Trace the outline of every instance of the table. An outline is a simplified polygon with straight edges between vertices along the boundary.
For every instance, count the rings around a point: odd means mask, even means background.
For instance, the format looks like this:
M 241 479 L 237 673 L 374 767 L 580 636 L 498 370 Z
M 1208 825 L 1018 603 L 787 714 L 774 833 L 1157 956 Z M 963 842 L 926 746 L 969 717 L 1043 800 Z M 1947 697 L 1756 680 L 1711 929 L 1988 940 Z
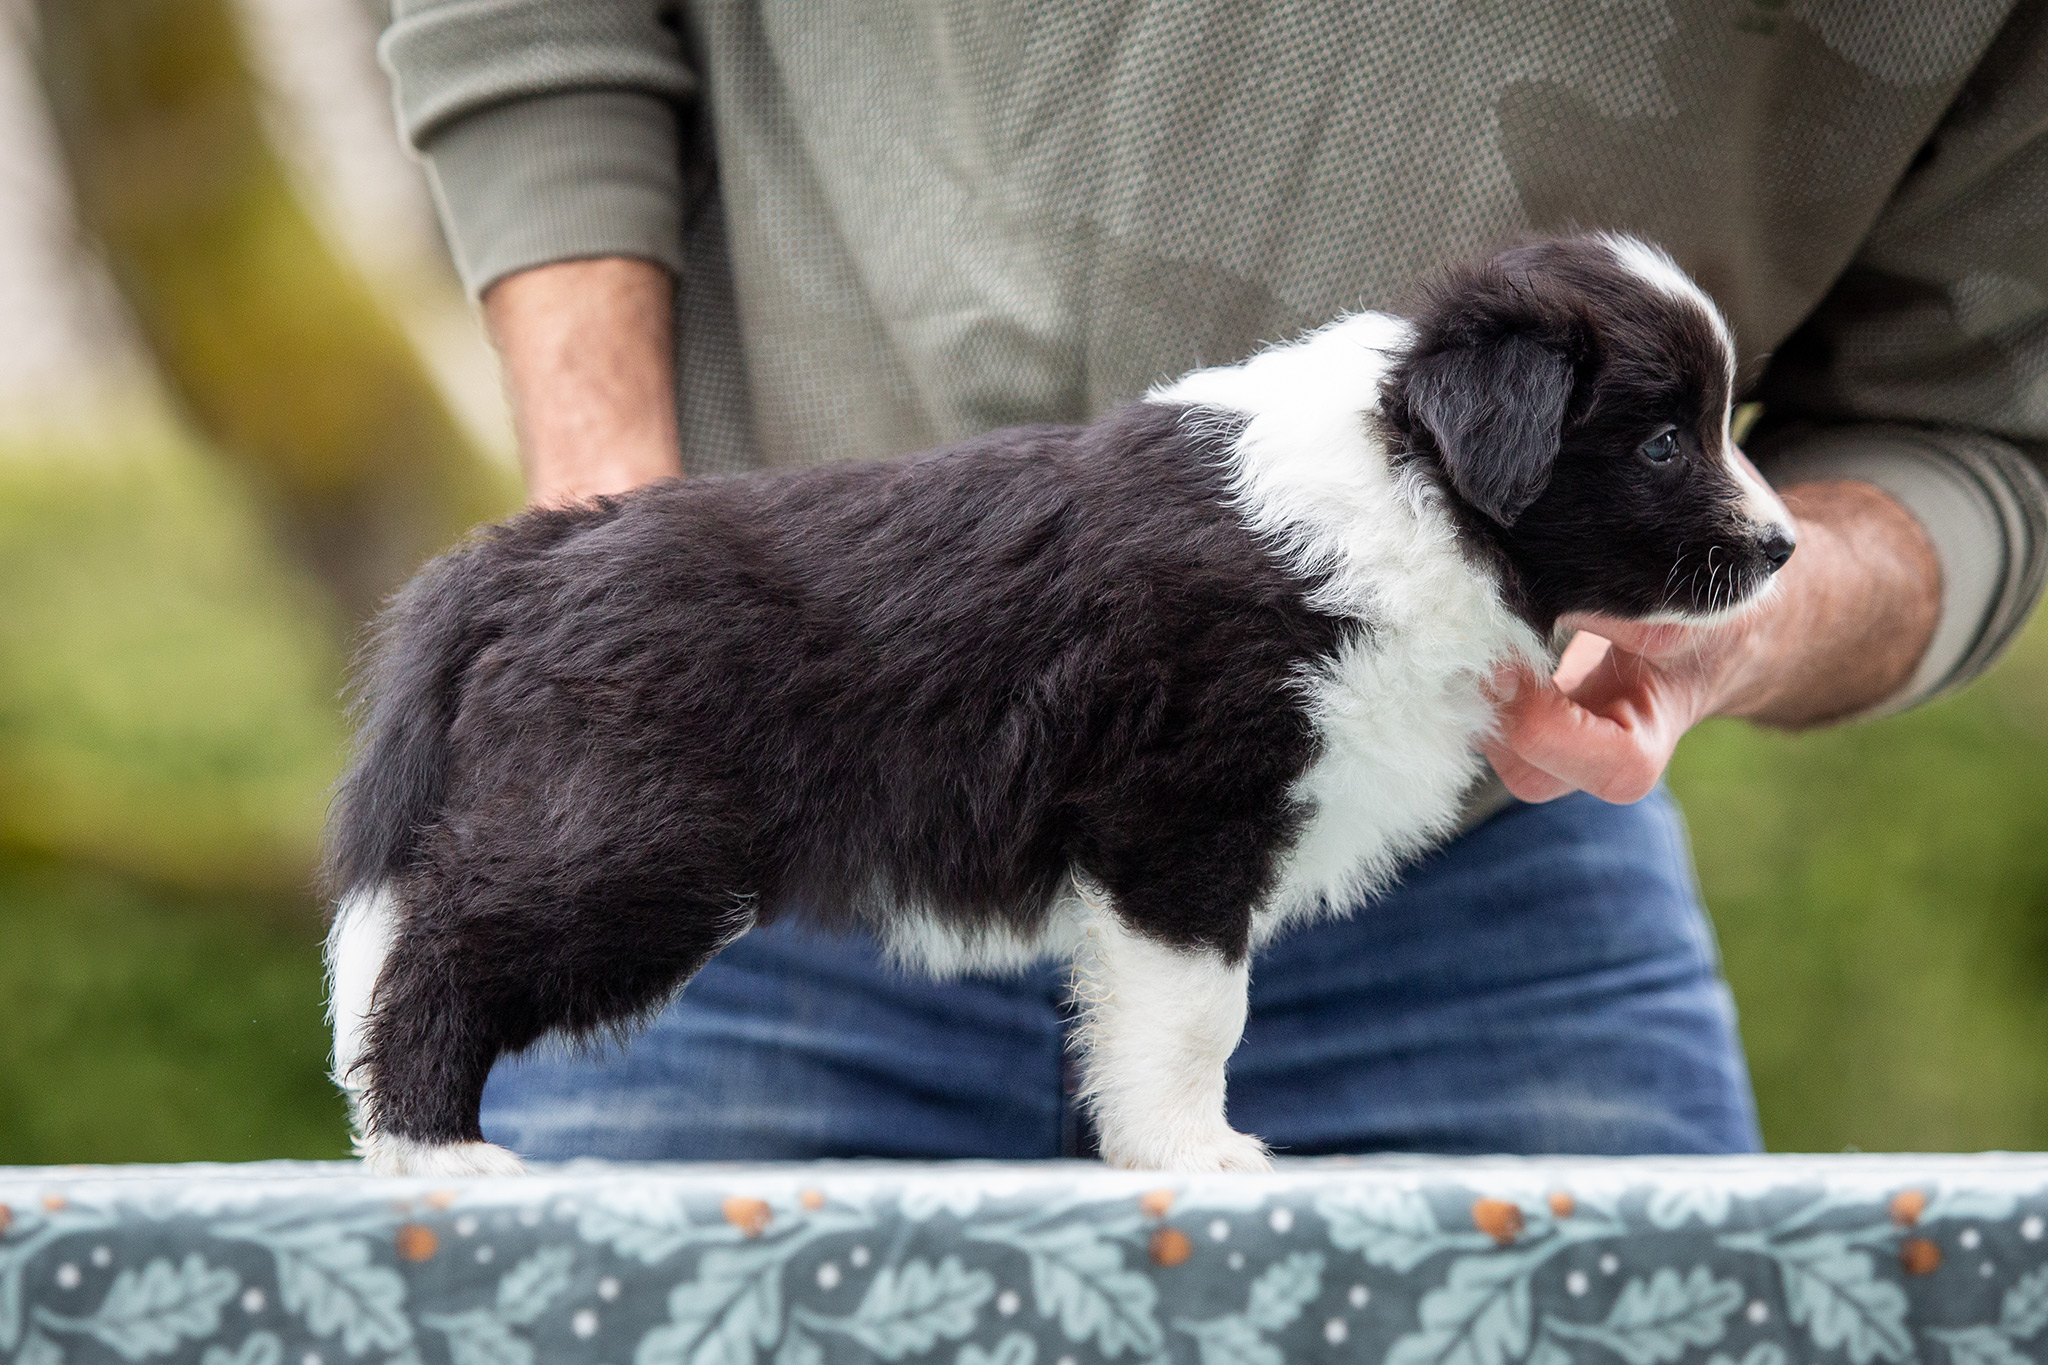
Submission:
M 1409 1365 L 1790 1365 L 1801 1361 L 2008 1365 L 2048 1360 L 2048 1155 L 1844 1157 L 1615 1159 L 1387 1158 L 1288 1161 L 1266 1177 L 1169 1177 L 1076 1164 L 563 1165 L 522 1178 L 451 1181 L 370 1178 L 348 1163 L 0 1169 L 0 1360 L 30 1365 L 157 1361 L 215 1365 L 537 1365 L 818 1365 L 830 1361 L 938 1361 L 950 1365 L 1074 1365 L 1102 1361 L 1259 1365 L 1327 1359 Z

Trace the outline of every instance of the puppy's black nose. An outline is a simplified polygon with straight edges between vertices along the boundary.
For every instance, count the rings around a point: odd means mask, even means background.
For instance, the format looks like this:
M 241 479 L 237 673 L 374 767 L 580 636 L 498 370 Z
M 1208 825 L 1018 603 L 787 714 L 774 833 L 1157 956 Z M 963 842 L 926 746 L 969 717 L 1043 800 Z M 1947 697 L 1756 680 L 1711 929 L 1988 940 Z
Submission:
M 1790 533 L 1782 528 L 1774 527 L 1767 531 L 1758 547 L 1773 574 L 1782 568 L 1791 556 L 1796 546 L 1796 542 Z

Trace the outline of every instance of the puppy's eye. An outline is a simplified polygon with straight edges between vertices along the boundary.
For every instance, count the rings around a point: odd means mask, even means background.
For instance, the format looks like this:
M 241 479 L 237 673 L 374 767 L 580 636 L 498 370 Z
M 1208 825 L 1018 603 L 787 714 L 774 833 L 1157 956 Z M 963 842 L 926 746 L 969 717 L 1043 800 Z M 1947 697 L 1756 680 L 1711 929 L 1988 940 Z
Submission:
M 1644 443 L 1639 448 L 1639 453 L 1652 463 L 1661 464 L 1668 462 L 1678 453 L 1679 444 L 1676 429 L 1667 427 Z

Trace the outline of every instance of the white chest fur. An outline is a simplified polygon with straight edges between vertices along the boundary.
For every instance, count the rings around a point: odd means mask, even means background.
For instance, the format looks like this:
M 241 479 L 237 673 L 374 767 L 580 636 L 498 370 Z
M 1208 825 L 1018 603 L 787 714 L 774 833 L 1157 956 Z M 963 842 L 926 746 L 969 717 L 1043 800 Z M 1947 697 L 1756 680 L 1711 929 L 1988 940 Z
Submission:
M 1480 762 L 1473 747 L 1491 719 L 1481 686 L 1498 663 L 1516 655 L 1537 663 L 1545 648 L 1532 630 L 1501 603 L 1496 584 L 1462 552 L 1438 494 L 1426 482 L 1395 473 L 1371 417 L 1388 360 L 1408 339 L 1408 324 L 1389 315 L 1364 313 L 1339 321 L 1293 344 L 1267 351 L 1238 366 L 1198 372 L 1147 395 L 1153 401 L 1223 409 L 1248 418 L 1233 448 L 1238 505 L 1250 526 L 1291 564 L 1328 582 L 1316 605 L 1359 621 L 1362 630 L 1341 651 L 1299 679 L 1319 731 L 1321 754 L 1296 787 L 1313 812 L 1256 924 L 1260 938 L 1303 916 L 1344 909 L 1387 882 L 1402 858 L 1449 831 Z

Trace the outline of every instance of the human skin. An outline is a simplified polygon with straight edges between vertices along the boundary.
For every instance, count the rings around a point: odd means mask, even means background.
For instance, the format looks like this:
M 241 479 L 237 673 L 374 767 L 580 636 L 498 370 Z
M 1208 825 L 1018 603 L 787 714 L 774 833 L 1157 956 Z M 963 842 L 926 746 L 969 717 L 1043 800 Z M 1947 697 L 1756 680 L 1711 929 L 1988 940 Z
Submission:
M 1903 688 L 1931 638 L 1938 615 L 1941 579 L 1934 551 L 1919 523 L 1892 498 L 1864 482 L 1807 483 L 1782 491 L 1797 528 L 1798 547 L 1761 605 L 1731 622 L 1709 627 L 1655 625 L 1588 617 L 1563 622 L 1578 631 L 1549 679 L 1507 670 L 1494 679 L 1501 724 L 1484 753 L 1513 795 L 1543 802 L 1579 789 L 1614 803 L 1638 800 L 1657 785 L 1682 734 L 1708 716 L 1737 716 L 1782 728 L 1805 728 L 1850 716 L 1883 702 Z M 483 296 L 487 325 L 503 361 L 532 505 L 561 506 L 681 474 L 673 365 L 673 281 L 662 267 L 636 259 L 607 258 L 551 264 L 503 278 Z
M 604 258 L 551 264 L 511 275 L 495 283 L 483 296 L 485 319 L 504 371 L 531 506 L 562 506 L 682 474 L 676 411 L 673 351 L 673 279 L 662 266 L 632 258 Z
M 1638 800 L 1658 783 L 1682 734 L 1708 716 L 1735 716 L 1784 729 L 1808 728 L 1873 708 L 1903 689 L 1932 636 L 1939 610 L 1939 564 L 1921 526 L 1898 503 L 1868 483 L 1831 481 L 1798 485 L 1782 493 L 1796 525 L 1798 547 L 1761 605 L 1732 622 L 1712 627 L 1659 626 L 1592 617 L 1566 618 L 1578 630 L 1550 680 L 1514 671 L 1495 679 L 1501 727 L 1485 753 L 1511 792 L 1524 801 L 1544 801 L 1581 789 L 1614 803 Z

